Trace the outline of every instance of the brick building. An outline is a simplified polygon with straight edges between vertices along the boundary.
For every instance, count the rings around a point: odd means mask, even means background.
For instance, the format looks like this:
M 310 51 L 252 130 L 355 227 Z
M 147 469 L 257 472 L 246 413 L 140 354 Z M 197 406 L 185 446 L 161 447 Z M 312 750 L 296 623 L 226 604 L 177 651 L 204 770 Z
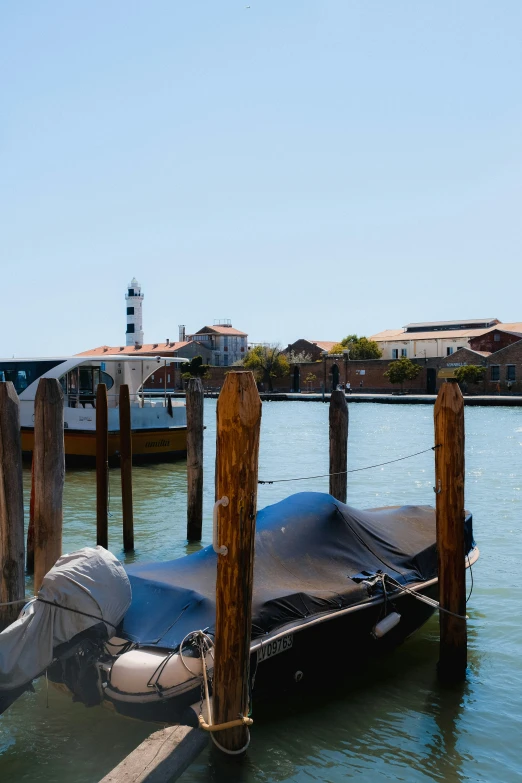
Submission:
M 315 341 L 302 338 L 289 345 L 285 351 L 286 355 L 292 353 L 297 354 L 308 354 L 314 362 L 321 359 L 322 355 L 326 350 L 327 354 L 337 343 L 333 341 Z
M 474 350 L 481 351 L 486 351 L 490 353 L 498 351 L 509 345 L 513 344 L 522 339 L 522 331 L 518 332 L 514 331 L 509 331 L 499 326 L 480 335 L 470 338 L 469 343 L 469 347 Z

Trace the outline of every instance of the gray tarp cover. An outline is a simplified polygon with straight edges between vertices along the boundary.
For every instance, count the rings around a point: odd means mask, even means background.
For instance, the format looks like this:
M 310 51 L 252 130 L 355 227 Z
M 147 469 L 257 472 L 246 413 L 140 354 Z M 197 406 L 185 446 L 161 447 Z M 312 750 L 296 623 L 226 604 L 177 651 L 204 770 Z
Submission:
M 106 624 L 108 636 L 112 636 L 131 602 L 131 590 L 128 578 L 120 562 L 104 548 L 98 546 L 94 548 L 87 547 L 71 554 L 63 555 L 45 577 L 38 595 L 39 600 L 33 602 L 34 613 L 23 615 L 0 634 L 0 690 L 10 690 L 24 685 L 42 673 L 52 662 L 54 648 L 103 620 Z M 68 611 L 67 607 L 77 611 Z

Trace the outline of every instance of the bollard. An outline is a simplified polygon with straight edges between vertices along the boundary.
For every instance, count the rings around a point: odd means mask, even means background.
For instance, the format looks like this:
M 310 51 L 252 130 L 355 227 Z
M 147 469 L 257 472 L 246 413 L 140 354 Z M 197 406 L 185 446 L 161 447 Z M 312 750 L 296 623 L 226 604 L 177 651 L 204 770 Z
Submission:
M 329 469 L 329 494 L 344 504 L 347 499 L 347 461 L 348 427 L 349 418 L 348 408 L 344 391 L 334 390 L 331 395 L 329 410 L 329 452 L 330 456 Z
M 227 547 L 227 554 L 218 554 L 216 589 L 215 660 L 214 667 L 213 698 L 214 724 L 221 724 L 249 714 L 248 694 L 255 525 L 257 496 L 258 458 L 261 415 L 261 403 L 252 372 L 236 372 L 227 374 L 217 405 L 217 498 L 228 497 L 228 504 L 218 507 L 219 545 Z M 241 750 L 247 742 L 248 730 L 245 725 L 220 731 L 216 736 L 222 746 L 230 750 Z
M 40 378 L 35 398 L 33 463 L 34 461 L 34 591 L 37 593 L 47 572 L 54 566 L 62 552 L 63 493 L 65 471 L 64 440 L 63 392 L 58 380 L 51 378 Z
M 464 506 L 464 444 L 465 438 L 463 397 L 457 383 L 442 384 L 437 397 L 434 412 L 435 436 L 435 476 L 439 595 L 440 606 L 463 617 L 466 612 L 465 555 L 464 526 L 465 513 Z M 438 671 L 441 680 L 449 682 L 463 680 L 466 674 L 467 658 L 467 632 L 466 621 L 440 611 L 440 652 Z
M 123 547 L 125 552 L 134 551 L 133 503 L 132 474 L 132 440 L 131 417 L 129 386 L 125 384 L 120 387 L 119 398 L 120 457 L 122 508 L 123 532 Z
M 108 549 L 108 415 L 107 388 L 105 384 L 100 383 L 97 387 L 96 400 L 96 520 L 97 524 L 96 539 L 97 544 Z
M 188 380 L 186 396 L 187 436 L 187 540 L 192 541 L 200 541 L 202 536 L 203 492 L 203 393 L 203 385 L 200 377 L 195 377 Z
M 0 604 L 7 602 L 17 602 L 24 598 L 25 593 L 24 574 L 24 519 L 19 400 L 12 382 L 0 382 Z M 0 607 L 0 631 L 15 621 L 22 607 L 21 602 Z

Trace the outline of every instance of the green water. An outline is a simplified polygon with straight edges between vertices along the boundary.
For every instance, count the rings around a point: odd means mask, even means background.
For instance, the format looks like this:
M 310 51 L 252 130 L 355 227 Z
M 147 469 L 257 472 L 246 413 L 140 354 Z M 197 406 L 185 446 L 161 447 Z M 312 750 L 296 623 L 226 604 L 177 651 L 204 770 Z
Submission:
M 474 781 L 522 781 L 522 589 L 519 575 L 522 556 L 522 409 L 513 408 L 466 408 L 466 505 L 474 514 L 475 535 L 482 557 L 473 570 L 474 588 L 469 604 L 469 672 L 466 684 L 456 689 L 441 689 L 435 677 L 438 644 L 436 619 L 387 659 L 369 667 L 363 660 L 357 678 L 341 682 L 336 672 L 343 668 L 343 652 L 332 638 L 318 654 L 317 665 L 324 668 L 326 690 L 336 693 L 333 698 L 321 693 L 278 705 L 274 711 L 254 711 L 251 749 L 242 761 L 233 763 L 207 751 L 182 777 L 183 783 L 239 781 L 274 783 L 281 781 L 404 781 L 408 783 Z M 25 694 L 0 720 L 0 779 L 11 782 L 95 783 L 156 727 L 122 718 L 103 708 L 88 709 L 39 682 L 35 694 Z M 319 403 L 264 403 L 259 478 L 268 479 L 325 473 L 328 465 L 328 407 Z M 136 552 L 132 559 L 168 559 L 185 554 L 185 463 L 137 467 L 134 472 Z M 350 405 L 349 468 L 361 467 L 421 450 L 433 444 L 433 409 L 429 406 Z M 410 460 L 349 475 L 349 502 L 357 507 L 433 502 L 433 456 L 431 452 Z M 95 479 L 93 471 L 67 472 L 64 511 L 64 550 L 69 551 L 95 541 Z M 213 486 L 215 401 L 206 400 L 206 463 L 204 545 L 210 541 Z M 259 508 L 302 489 L 328 491 L 328 478 L 260 487 Z M 121 515 L 118 497 L 119 472 L 111 471 L 111 550 L 121 558 Z

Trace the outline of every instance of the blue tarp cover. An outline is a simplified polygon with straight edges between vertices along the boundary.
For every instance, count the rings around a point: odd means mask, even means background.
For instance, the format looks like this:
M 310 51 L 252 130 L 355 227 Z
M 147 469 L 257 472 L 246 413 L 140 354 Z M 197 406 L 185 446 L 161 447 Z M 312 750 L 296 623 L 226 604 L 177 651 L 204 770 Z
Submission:
M 252 640 L 261 637 L 277 628 L 313 615 L 353 605 L 369 599 L 366 587 L 354 578 L 363 573 L 373 574 L 382 570 L 403 583 L 430 579 L 437 575 L 435 513 L 433 508 L 409 506 L 360 511 L 343 504 L 326 494 L 303 492 L 262 510 L 257 514 L 252 615 Z M 173 561 L 132 566 L 127 569 L 134 599 L 123 621 L 122 636 L 143 645 L 176 649 L 187 633 L 200 629 L 214 630 L 215 606 L 216 555 L 210 546 L 199 552 Z M 467 552 L 471 547 L 471 528 L 467 534 Z

